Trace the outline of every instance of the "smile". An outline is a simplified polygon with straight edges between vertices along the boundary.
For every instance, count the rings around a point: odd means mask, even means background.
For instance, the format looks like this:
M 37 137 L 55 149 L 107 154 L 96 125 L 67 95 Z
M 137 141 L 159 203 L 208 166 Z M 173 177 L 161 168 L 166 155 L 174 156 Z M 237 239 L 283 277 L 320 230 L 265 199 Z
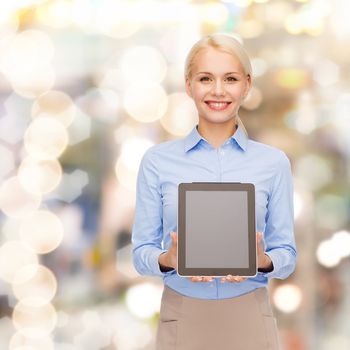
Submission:
M 224 110 L 228 107 L 231 102 L 217 101 L 205 101 L 205 102 L 208 106 L 210 109 L 218 111 Z

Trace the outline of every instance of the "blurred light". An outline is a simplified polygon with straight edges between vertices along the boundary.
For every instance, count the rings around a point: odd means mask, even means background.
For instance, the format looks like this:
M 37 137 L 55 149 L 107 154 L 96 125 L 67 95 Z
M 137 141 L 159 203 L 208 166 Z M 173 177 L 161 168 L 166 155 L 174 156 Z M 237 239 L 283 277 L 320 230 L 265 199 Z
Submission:
M 140 122 L 147 123 L 153 122 L 159 119 L 163 116 L 166 111 L 168 102 L 166 93 L 164 89 L 161 85 L 154 83 L 147 83 L 136 83 L 128 88 L 125 93 L 123 101 L 125 109 L 131 117 Z
M 111 89 L 101 88 L 92 88 L 87 91 L 84 95 L 76 99 L 76 102 L 81 109 L 90 116 L 101 121 L 109 123 L 114 123 L 118 120 L 119 116 L 120 106 L 120 95 Z
M 100 89 L 110 89 L 115 91 L 122 92 L 126 87 L 128 83 L 128 79 L 125 80 L 125 78 L 121 69 L 119 67 L 118 69 L 114 68 L 106 68 L 102 70 L 104 71 L 98 73 L 96 78 L 95 79 L 95 84 L 99 86 Z
M 119 318 L 123 317 L 119 324 L 120 324 L 113 337 L 113 343 L 117 349 L 144 349 L 148 347 L 153 347 L 154 337 L 154 330 L 150 326 L 150 325 L 144 322 L 135 322 L 135 320 L 130 318 L 130 313 L 124 312 Z M 126 321 L 127 320 L 128 327 L 124 329 L 123 325 Z M 120 327 L 124 330 L 119 332 Z M 119 314 L 121 310 L 118 310 Z
M 169 84 L 167 83 L 169 82 L 174 89 L 182 90 L 184 87 L 185 82 L 184 77 L 184 69 L 183 64 L 177 63 L 173 63 L 175 64 L 170 64 L 168 67 L 166 81 L 165 80 L 165 85 Z
M 18 178 L 20 182 L 24 189 L 30 193 L 37 195 L 42 195 L 48 193 L 52 191 L 57 187 L 61 180 L 62 176 L 62 169 L 60 163 L 56 159 L 52 160 L 47 160 L 39 161 L 29 157 L 26 157 L 22 162 L 18 170 Z
M 55 80 L 55 73 L 52 67 L 49 63 L 41 63 L 31 67 L 23 66 L 19 67 L 17 71 L 13 71 L 9 77 L 8 77 L 12 85 L 14 91 L 18 94 L 24 97 L 29 98 L 35 98 L 41 94 L 49 90 L 53 87 Z
M 311 93 L 307 91 L 302 91 L 298 94 L 297 101 L 298 106 L 297 109 L 286 114 L 285 121 L 288 126 L 295 129 L 299 132 L 303 134 L 308 134 L 315 130 L 317 127 L 321 126 L 321 112 L 318 112 L 313 103 L 313 99 Z
M 121 126 L 117 128 L 114 132 L 114 138 L 116 142 L 116 143 L 120 144 L 126 141 L 128 140 L 126 139 L 134 138 L 136 137 L 136 133 L 135 128 L 131 126 L 126 124 L 122 124 Z
M 31 113 L 33 118 L 45 116 L 55 119 L 60 122 L 67 128 L 73 121 L 76 113 L 76 109 L 71 98 L 63 92 L 54 90 L 51 90 L 41 95 L 35 100 L 33 104 Z
M 24 301 L 20 301 L 14 308 L 12 317 L 14 325 L 16 329 L 21 331 L 22 334 L 29 338 L 38 338 L 47 337 L 54 329 L 56 324 L 57 316 L 56 312 L 54 308 L 51 304 L 37 305 L 35 306 L 31 305 L 27 305 Z
M 286 69 L 280 68 L 282 69 L 277 70 L 274 75 L 275 75 L 274 78 L 277 84 L 278 85 L 284 88 L 293 89 L 300 89 L 308 85 L 309 81 L 309 77 L 307 73 L 303 70 L 295 68 Z
M 284 313 L 291 313 L 296 311 L 299 307 L 302 301 L 302 293 L 299 287 L 295 285 L 291 284 L 283 284 L 285 285 L 278 286 L 275 290 L 273 294 L 273 300 L 275 305 L 277 309 Z
M 263 21 L 259 21 L 255 19 L 251 19 L 249 20 L 245 20 L 240 22 L 237 28 L 240 34 L 243 38 L 255 38 L 259 36 L 263 33 L 264 29 Z
M 52 300 L 56 293 L 57 289 L 57 282 L 55 277 L 49 269 L 42 265 L 35 265 L 33 270 L 33 266 L 28 265 L 21 269 L 17 275 L 13 282 L 13 291 L 16 298 L 26 304 L 30 306 L 39 306 L 38 303 L 43 305 L 48 303 Z M 17 280 L 21 282 L 17 283 Z
M 77 113 L 73 122 L 67 129 L 69 137 L 69 145 L 74 145 L 83 141 L 89 138 L 91 133 L 91 120 L 89 116 L 85 114 L 79 109 L 77 109 Z
M 167 66 L 165 59 L 160 52 L 156 48 L 145 46 L 136 46 L 131 48 L 123 54 L 120 63 L 120 69 L 125 80 L 135 85 L 144 82 L 153 82 L 158 83 L 162 82 L 166 74 Z
M 261 12 L 261 16 L 258 18 L 270 29 L 279 29 L 283 26 L 284 20 L 288 15 L 294 11 L 294 5 L 290 2 L 274 1 L 260 8 Z
M 335 230 L 340 228 L 347 224 L 349 216 L 348 212 L 349 208 L 348 199 L 344 196 L 332 194 L 323 194 L 317 198 L 317 201 L 315 205 L 315 217 L 318 226 L 326 229 Z
M 10 144 L 16 144 L 22 140 L 24 133 L 30 121 L 29 112 L 30 104 L 31 102 L 24 98 L 14 93 L 7 97 L 4 103 L 4 106 L 7 113 L 0 118 L 0 139 Z
M 187 135 L 198 122 L 198 112 L 192 99 L 185 93 L 173 93 L 168 96 L 168 108 L 165 114 L 161 119 L 160 122 L 164 129 L 169 133 L 176 136 L 182 136 Z
M 125 141 L 122 145 L 121 149 L 121 153 L 117 161 L 115 166 L 115 170 L 117 178 L 121 185 L 127 188 L 132 191 L 135 191 L 137 175 L 141 160 L 144 154 L 153 144 L 150 140 L 143 138 L 132 138 Z
M 36 118 L 29 126 L 24 136 L 24 144 L 27 151 L 33 158 L 41 160 L 50 160 L 59 157 L 66 147 L 68 143 L 68 135 L 66 130 L 61 123 L 51 118 Z
M 228 20 L 229 16 L 228 10 L 226 6 L 222 4 L 218 3 L 210 2 L 209 3 L 205 3 L 198 7 L 199 12 L 199 16 L 201 20 L 201 22 L 205 24 L 207 23 L 217 25 L 225 23 Z
M 94 11 L 95 15 L 93 24 L 95 28 L 96 32 L 98 32 L 113 38 L 125 38 L 130 36 L 134 34 L 141 26 L 141 22 L 133 21 L 128 18 L 127 7 L 123 6 L 124 4 L 110 0 L 104 0 L 99 2 L 99 6 L 96 7 Z
M 35 210 L 40 206 L 41 201 L 41 197 L 30 193 L 25 190 L 20 183 L 18 177 L 11 177 L 2 183 L 0 187 L 0 209 L 4 211 L 7 216 L 15 218 L 21 218 L 26 216 Z
M 15 36 L 0 61 L 0 68 L 11 84 L 16 93 L 27 98 L 34 98 L 50 89 L 53 85 L 55 80 L 55 73 L 49 61 L 53 58 L 54 47 L 50 37 L 44 32 L 36 30 L 26 30 Z
M 135 269 L 133 265 L 132 258 L 132 244 L 128 244 L 122 248 L 118 249 L 116 256 L 116 270 L 118 274 L 118 275 L 123 276 L 129 280 L 134 278 L 138 278 L 139 274 Z
M 39 20 L 43 23 L 51 27 L 60 29 L 69 26 L 72 22 L 73 2 L 66 0 L 57 0 L 46 4 L 37 8 L 36 13 Z
M 89 181 L 88 173 L 82 170 L 76 169 L 72 173 L 68 174 L 65 173 L 59 186 L 51 196 L 50 194 L 50 198 L 53 198 L 61 200 L 67 203 L 71 203 L 79 197 L 83 193 L 83 189 L 88 185 Z
M 12 0 L 11 3 L 13 10 L 17 10 L 35 6 L 37 6 L 44 3 L 48 1 L 49 0 Z
M 339 79 L 339 66 L 333 62 L 329 60 L 322 60 L 316 62 L 313 71 L 313 77 L 316 82 L 322 87 L 331 85 L 337 83 Z
M 25 218 L 22 223 L 20 229 L 20 235 L 21 239 L 27 243 L 36 253 L 41 254 L 46 254 L 52 251 L 58 247 L 61 242 L 63 238 L 63 226 L 61 222 L 57 216 L 51 212 L 43 210 L 38 210 L 29 217 Z
M 4 242 L 14 240 L 20 240 L 20 236 L 19 231 L 21 223 L 21 220 L 19 219 L 7 218 L 6 220 L 2 220 L 2 228 L 1 226 L 2 240 Z
M 297 219 L 302 211 L 303 207 L 303 204 L 302 199 L 299 193 L 295 192 L 294 193 L 293 199 L 294 205 L 294 219 Z
M 253 2 L 253 0 L 222 0 L 222 2 L 227 3 L 232 3 L 237 6 L 240 7 L 249 7 Z
M 321 34 L 324 29 L 324 23 L 325 19 L 330 13 L 330 5 L 325 1 L 315 1 L 311 3 L 301 6 L 298 12 L 292 14 L 286 17 L 285 24 L 285 29 L 291 34 L 300 34 L 304 32 L 310 35 L 316 36 Z
M 126 304 L 131 313 L 136 316 L 143 319 L 152 317 L 155 313 L 159 312 L 160 308 L 160 304 L 162 292 L 162 287 L 149 283 L 143 283 L 131 287 L 127 290 L 126 295 Z
M 339 146 L 339 150 L 345 154 L 349 160 L 350 158 L 350 140 L 349 136 L 350 132 L 350 117 L 349 119 L 350 111 L 350 93 L 341 93 L 337 99 L 336 103 L 335 114 L 335 119 L 333 115 L 330 121 L 334 127 L 336 131 L 338 136 L 336 140 Z
M 41 63 L 50 61 L 53 57 L 54 53 L 54 46 L 52 41 L 48 34 L 43 31 L 30 29 L 21 32 L 14 37 L 8 52 L 7 51 L 6 56 L 1 58 L 1 66 L 5 71 L 19 69 L 18 65 L 28 64 L 31 68 L 37 59 Z
M 332 240 L 334 244 L 338 247 L 338 252 L 342 259 L 350 256 L 350 232 L 343 230 L 337 232 L 333 234 Z
M 25 348 L 29 347 L 34 350 L 54 350 L 54 345 L 52 339 L 48 337 L 46 337 L 35 339 L 27 337 L 20 331 L 18 331 L 13 335 L 9 344 L 9 350 L 15 350 L 22 349 L 19 347 L 25 347 Z
M 339 331 L 342 332 L 338 329 L 336 329 L 332 332 L 327 332 L 326 336 L 322 337 L 322 349 L 326 349 L 333 350 L 331 349 L 344 350 L 348 350 L 350 347 L 350 341 L 349 337 L 347 333 L 342 334 L 338 334 Z
M 70 315 L 67 313 L 61 310 L 60 309 L 57 313 L 57 319 L 56 328 L 61 328 L 66 327 L 69 323 L 70 319 Z
M 256 109 L 261 105 L 263 98 L 261 90 L 257 88 L 254 86 L 252 86 L 246 98 L 242 104 L 242 107 L 248 110 L 252 110 Z
M 15 279 L 18 283 L 20 277 L 24 275 L 19 275 L 22 269 L 28 265 L 38 265 L 38 257 L 27 245 L 20 241 L 10 241 L 3 244 L 0 248 L 0 278 L 9 283 L 14 283 Z
M 87 348 L 96 349 L 101 349 L 106 347 L 110 344 L 112 335 L 110 328 L 106 324 L 102 322 L 100 317 L 97 311 L 88 310 L 90 311 L 85 311 L 82 317 L 82 322 L 84 326 L 84 331 L 74 337 L 74 344 L 80 349 L 89 349 Z
M 348 0 L 332 0 L 332 14 L 330 17 L 330 25 L 333 33 L 337 38 L 342 39 L 348 39 L 350 35 L 350 22 L 348 16 L 350 9 L 350 4 Z
M 10 150 L 5 147 L 1 145 L 0 146 L 0 157 L 1 161 L 0 166 L 0 181 L 14 169 L 15 165 L 13 154 Z
M 72 204 L 62 208 L 57 214 L 62 223 L 64 228 L 64 232 L 70 233 L 64 235 L 63 238 L 62 245 L 64 248 L 76 251 L 83 241 L 82 234 L 83 218 L 84 220 L 82 209 L 77 205 Z M 68 290 L 65 292 L 70 294 Z M 72 290 L 71 293 L 75 293 Z
M 1 4 L 0 19 L 0 29 L 2 37 L 3 38 L 8 35 L 14 34 L 17 31 L 19 23 L 18 16 L 11 6 L 11 2 L 2 2 Z
M 296 164 L 295 171 L 296 176 L 301 180 L 311 189 L 315 191 L 321 188 L 333 180 L 333 173 L 332 169 L 331 164 L 328 160 L 321 157 L 317 155 L 310 154 L 300 158 L 299 159 Z
M 316 252 L 317 259 L 320 264 L 324 266 L 329 268 L 334 267 L 340 263 L 341 257 L 338 251 L 338 246 L 331 240 L 323 240 L 319 245 Z
M 254 57 L 256 58 L 251 59 L 252 71 L 253 78 L 261 76 L 266 73 L 267 69 L 267 63 L 265 59 Z

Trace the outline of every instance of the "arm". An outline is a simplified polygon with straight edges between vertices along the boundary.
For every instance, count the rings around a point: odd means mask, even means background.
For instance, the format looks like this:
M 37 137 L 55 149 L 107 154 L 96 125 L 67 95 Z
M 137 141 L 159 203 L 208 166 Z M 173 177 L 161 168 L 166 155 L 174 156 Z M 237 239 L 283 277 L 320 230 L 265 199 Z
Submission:
M 275 176 L 272 185 L 268 202 L 266 219 L 265 236 L 266 249 L 265 254 L 271 259 L 272 265 L 272 270 L 268 269 L 267 270 L 261 269 L 259 273 L 264 275 L 268 278 L 274 278 L 285 279 L 294 271 L 296 262 L 297 255 L 294 234 L 293 186 L 293 182 L 290 163 L 286 155 L 282 152 L 282 157 L 278 163 Z
M 161 245 L 163 233 L 162 218 L 162 203 L 158 172 L 149 149 L 142 158 L 137 178 L 136 197 L 136 203 L 134 221 L 132 230 L 133 260 L 134 267 L 140 275 L 163 276 L 171 273 L 174 269 L 164 272 L 160 269 L 159 261 L 158 261 L 160 254 L 164 253 L 168 250 L 162 249 Z

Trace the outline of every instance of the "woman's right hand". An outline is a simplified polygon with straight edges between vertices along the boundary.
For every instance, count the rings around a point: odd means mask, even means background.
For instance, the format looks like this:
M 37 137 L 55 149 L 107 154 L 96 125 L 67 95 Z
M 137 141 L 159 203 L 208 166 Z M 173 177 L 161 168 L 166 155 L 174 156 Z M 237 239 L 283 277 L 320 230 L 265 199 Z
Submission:
M 178 239 L 177 232 L 171 232 L 170 234 L 172 241 L 171 247 L 170 248 L 166 254 L 167 254 L 168 267 L 169 265 L 177 270 L 177 249 Z M 187 278 L 193 282 L 209 282 L 213 280 L 213 276 L 192 276 L 190 277 L 185 277 Z

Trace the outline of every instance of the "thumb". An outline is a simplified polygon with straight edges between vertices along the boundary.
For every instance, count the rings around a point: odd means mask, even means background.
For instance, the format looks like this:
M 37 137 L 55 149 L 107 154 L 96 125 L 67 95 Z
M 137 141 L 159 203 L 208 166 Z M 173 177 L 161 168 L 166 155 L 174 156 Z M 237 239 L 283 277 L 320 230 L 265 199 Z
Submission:
M 170 233 L 173 243 L 176 244 L 177 244 L 177 233 L 176 232 L 172 232 Z
M 257 244 L 260 244 L 262 240 L 262 236 L 263 238 L 262 232 L 257 232 Z

